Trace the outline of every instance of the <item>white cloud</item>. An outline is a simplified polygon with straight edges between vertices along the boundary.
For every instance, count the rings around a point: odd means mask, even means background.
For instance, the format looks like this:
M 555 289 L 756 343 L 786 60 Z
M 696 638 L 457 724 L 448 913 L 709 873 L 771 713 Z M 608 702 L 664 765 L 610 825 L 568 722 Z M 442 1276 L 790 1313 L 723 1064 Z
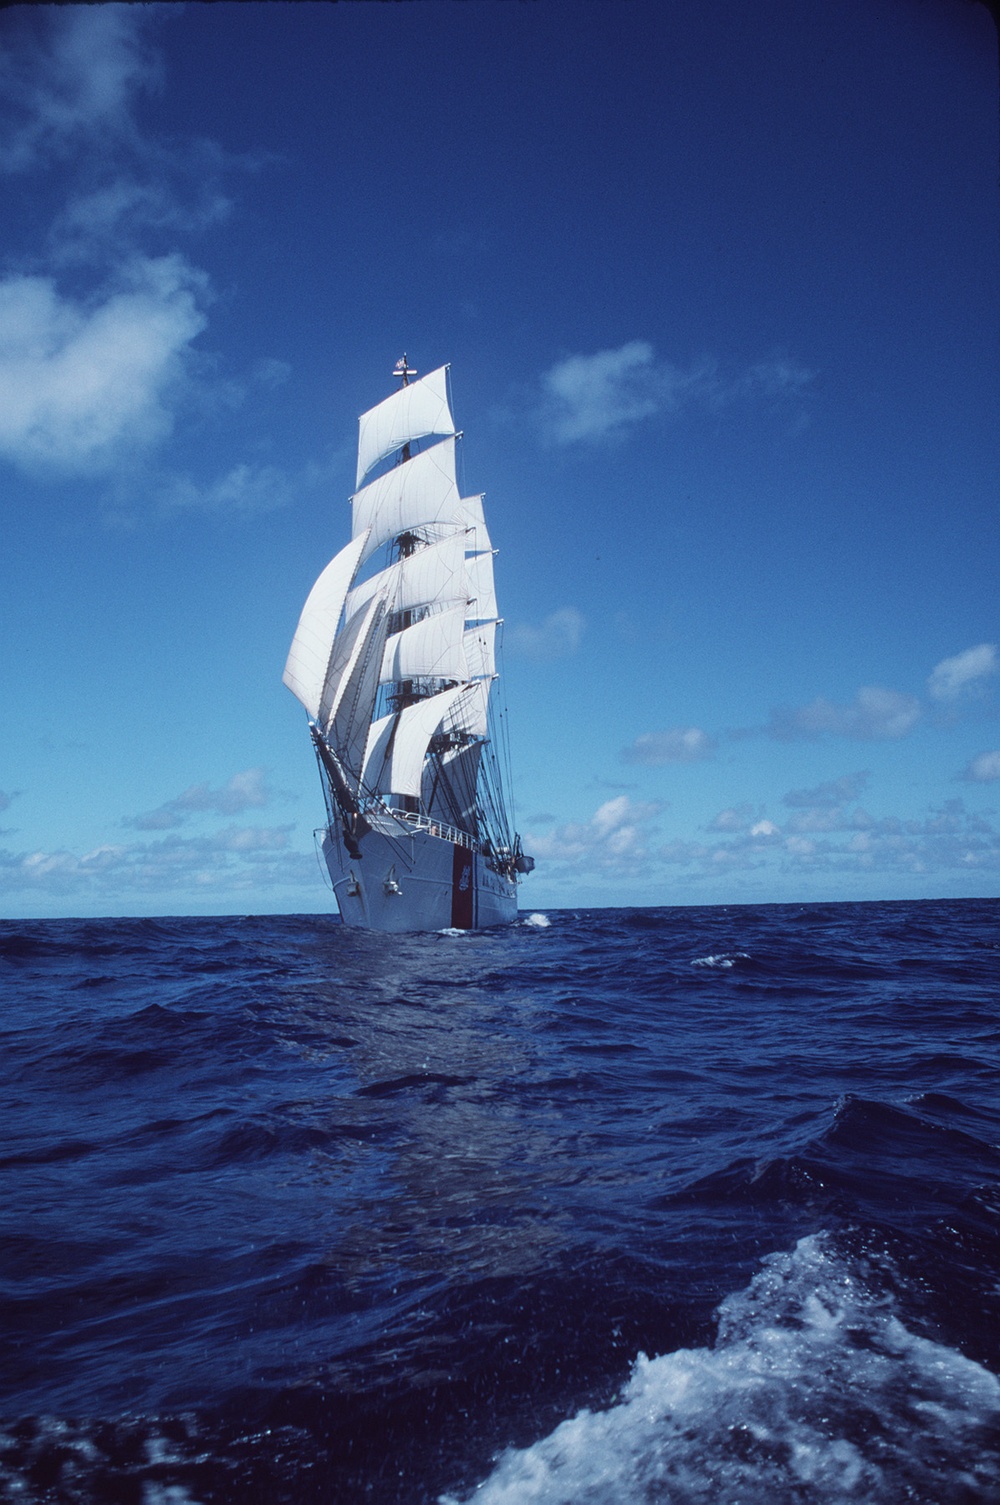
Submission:
M 293 499 L 294 481 L 283 471 L 271 465 L 256 466 L 244 463 L 236 466 L 214 481 L 199 483 L 188 476 L 173 476 L 160 491 L 160 499 L 165 507 L 181 509 L 195 508 L 245 515 L 258 515 L 287 505 Z
M 265 808 L 274 797 L 266 782 L 266 774 L 264 768 L 254 767 L 235 774 L 223 785 L 213 789 L 207 781 L 190 786 L 174 799 L 166 802 L 153 811 L 124 820 L 125 825 L 137 830 L 163 830 L 178 827 L 190 814 L 211 813 L 225 815 L 237 815 L 249 809 Z
M 856 798 L 868 785 L 870 778 L 869 771 L 858 771 L 835 780 L 822 783 L 814 788 L 789 791 L 783 798 L 783 803 L 794 808 L 830 807 L 840 805 L 843 801 Z
M 101 154 L 135 136 L 129 107 L 138 89 L 151 87 L 158 78 L 157 62 L 145 47 L 143 35 L 153 8 L 109 5 L 29 8 L 29 21 L 8 37 L 8 46 L 0 57 L 0 71 L 4 108 L 0 124 L 0 170 L 11 172 L 34 170 L 80 147 L 96 148 Z
M 632 341 L 615 350 L 604 350 L 590 356 L 572 356 L 556 364 L 542 378 L 551 430 L 558 443 L 568 443 L 605 438 L 655 412 L 659 406 L 651 345 L 644 341 Z
M 161 499 L 254 514 L 288 499 L 290 483 L 271 467 L 232 463 L 215 482 L 151 477 L 138 463 L 171 435 L 179 408 L 197 403 L 200 416 L 240 406 L 252 381 L 271 388 L 288 373 L 282 362 L 264 359 L 243 380 L 223 380 L 193 343 L 207 327 L 208 279 L 176 246 L 178 238 L 220 221 L 232 206 L 220 183 L 225 172 L 259 164 L 229 156 L 217 143 L 204 139 L 168 140 L 143 133 L 136 109 L 140 95 L 160 82 L 161 60 L 146 38 L 171 12 L 166 6 L 92 6 L 27 7 L 8 26 L 0 59 L 0 172 L 31 173 L 40 185 L 46 172 L 66 196 L 42 246 L 7 247 L 23 269 L 0 280 L 0 458 L 39 479 L 115 475 L 118 513 L 131 522 L 128 488 L 147 502 Z
M 514 626 L 505 630 L 504 646 L 516 654 L 539 660 L 548 660 L 568 656 L 576 652 L 582 638 L 585 622 L 583 615 L 575 607 L 563 607 L 549 615 L 540 627 L 525 625 Z
M 152 895 L 176 893 L 215 892 L 221 895 L 241 894 L 277 886 L 315 889 L 317 878 L 315 857 L 290 850 L 290 825 L 275 827 L 231 826 L 213 835 L 193 837 L 168 836 L 156 842 L 104 843 L 80 856 L 66 850 L 23 853 L 0 852 L 0 891 L 12 894 L 43 892 L 64 897 L 93 898 L 119 905 L 123 895 Z
M 928 680 L 928 691 L 931 697 L 940 702 L 953 702 L 970 690 L 982 689 L 984 680 L 996 674 L 998 670 L 997 645 L 985 643 L 966 650 L 959 654 L 941 661 L 933 670 Z
M 798 392 L 815 380 L 817 373 L 790 358 L 780 356 L 757 362 L 749 368 L 745 375 L 734 382 L 729 390 L 729 395 L 733 397 L 744 395 L 763 397 L 777 397 Z
M 171 406 L 183 382 L 191 343 L 207 322 L 197 303 L 205 291 L 205 279 L 177 255 L 133 261 L 119 273 L 115 286 L 96 299 L 84 300 L 61 296 L 51 278 L 18 276 L 0 283 L 0 455 L 29 472 L 96 473 L 118 463 L 122 452 L 146 448 L 167 437 L 173 425 Z
M 959 799 L 912 819 L 889 815 L 877 817 L 850 803 L 795 808 L 787 824 L 780 823 L 744 804 L 723 811 L 709 824 L 707 840 L 693 840 L 677 836 L 658 841 L 658 823 L 666 808 L 662 803 L 640 804 L 623 795 L 602 804 L 589 821 L 564 824 L 544 835 L 534 830 L 525 845 L 539 861 L 539 872 L 556 887 L 604 879 L 610 894 L 619 886 L 662 894 L 672 868 L 684 869 L 691 884 L 752 872 L 786 878 L 799 874 L 932 876 L 945 884 L 957 878 L 964 883 L 970 870 L 992 875 L 1000 873 L 1000 831 L 993 817 L 967 810 Z
M 1000 781 L 1000 749 L 981 753 L 972 759 L 960 776 L 965 782 L 984 783 Z
M 780 830 L 774 823 L 766 819 L 762 819 L 754 824 L 751 828 L 749 834 L 752 839 L 768 839 L 776 837 L 780 835 Z
M 689 727 L 642 734 L 631 744 L 622 750 L 620 757 L 627 763 L 657 766 L 669 763 L 686 763 L 702 761 L 713 755 L 716 744 L 702 729 Z
M 763 731 L 780 741 L 813 740 L 828 735 L 863 740 L 898 739 L 908 734 L 920 719 L 921 711 L 919 701 L 912 695 L 877 686 L 860 688 L 853 701 L 846 705 L 839 705 L 819 696 L 807 706 L 797 708 L 781 707 L 772 710 L 770 721 Z
M 632 427 L 655 414 L 676 411 L 682 404 L 695 401 L 714 408 L 749 398 L 775 398 L 800 391 L 816 375 L 786 356 L 758 362 L 734 378 L 721 375 L 712 361 L 703 361 L 685 369 L 657 357 L 649 341 L 634 340 L 614 349 L 605 349 L 590 355 L 572 355 L 559 362 L 542 375 L 542 423 L 549 436 L 559 444 L 590 443 L 616 439 Z
M 784 831 L 771 820 L 762 819 L 748 829 L 739 819 L 733 822 L 731 839 L 713 843 L 673 840 L 655 852 L 647 866 L 647 876 L 654 875 L 657 863 L 690 868 L 693 878 L 712 877 L 720 873 L 766 869 L 787 874 L 805 871 L 850 874 L 868 873 L 934 875 L 943 878 L 973 869 L 1000 873 L 1000 831 L 988 817 L 967 811 L 960 800 L 952 800 L 919 820 L 887 816 L 876 820 L 864 811 L 831 808 L 797 812 Z
M 729 833 L 742 832 L 748 830 L 755 817 L 754 807 L 748 803 L 744 803 L 738 806 L 725 809 L 715 816 L 708 826 L 707 830 Z
M 526 847 L 538 861 L 557 868 L 585 871 L 628 869 L 632 873 L 649 859 L 648 845 L 654 823 L 666 807 L 661 801 L 633 803 L 627 795 L 620 795 L 602 804 L 587 823 L 568 823 L 546 834 L 533 834 L 526 839 Z
M 92 189 L 72 195 L 54 221 L 48 233 L 47 248 L 52 263 L 60 268 L 79 263 L 105 264 L 119 260 L 123 252 L 136 247 L 149 231 L 161 238 L 168 233 L 188 235 L 199 232 L 228 217 L 233 204 L 212 176 L 203 178 L 181 198 L 165 179 L 141 181 L 128 173 L 121 173 Z M 205 157 L 206 152 L 193 152 L 193 157 Z

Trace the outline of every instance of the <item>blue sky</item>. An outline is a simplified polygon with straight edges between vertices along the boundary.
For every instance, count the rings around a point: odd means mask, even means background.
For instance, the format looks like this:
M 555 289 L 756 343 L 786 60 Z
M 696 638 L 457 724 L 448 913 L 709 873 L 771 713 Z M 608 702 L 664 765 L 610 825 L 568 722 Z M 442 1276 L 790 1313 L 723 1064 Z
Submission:
M 517 821 L 538 861 L 521 906 L 722 903 L 998 894 L 1000 887 L 998 535 L 1000 296 L 997 42 L 987 9 L 964 0 L 702 0 L 429 4 L 12 7 L 0 13 L 0 457 L 5 517 L 1 555 L 0 911 L 10 916 L 318 911 L 333 906 L 312 846 L 323 804 L 301 709 L 280 683 L 286 650 L 311 581 L 348 538 L 357 415 L 392 390 L 391 368 L 403 351 L 422 372 L 450 361 L 467 492 L 484 490 L 495 544 Z

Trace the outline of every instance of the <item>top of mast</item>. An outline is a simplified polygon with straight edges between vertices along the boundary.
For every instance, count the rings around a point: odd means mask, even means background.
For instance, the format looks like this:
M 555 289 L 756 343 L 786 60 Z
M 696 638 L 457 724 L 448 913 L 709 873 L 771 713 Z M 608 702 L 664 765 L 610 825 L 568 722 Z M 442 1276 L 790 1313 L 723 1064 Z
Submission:
M 405 352 L 401 359 L 396 362 L 393 373 L 395 377 L 400 378 L 404 387 L 408 385 L 410 377 L 416 377 L 419 373 L 408 366 L 407 357 Z

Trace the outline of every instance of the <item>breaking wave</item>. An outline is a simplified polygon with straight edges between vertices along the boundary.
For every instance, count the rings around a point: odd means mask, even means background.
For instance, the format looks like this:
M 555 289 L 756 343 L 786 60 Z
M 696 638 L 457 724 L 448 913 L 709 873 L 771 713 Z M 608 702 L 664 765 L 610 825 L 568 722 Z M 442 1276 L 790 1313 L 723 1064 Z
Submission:
M 711 1348 L 682 1349 L 652 1360 L 641 1354 L 617 1404 L 604 1411 L 583 1410 L 530 1447 L 508 1451 L 471 1497 L 479 1505 L 738 1505 L 801 1505 L 808 1501 L 895 1505 L 899 1502 L 990 1501 L 1000 1500 L 1000 1383 L 991 1373 L 951 1348 L 910 1331 L 897 1316 L 876 1263 L 839 1255 L 828 1234 L 803 1237 L 791 1253 L 771 1255 L 748 1288 L 722 1301 L 716 1341 Z M 445 1495 L 440 1505 L 459 1505 L 455 1497 Z

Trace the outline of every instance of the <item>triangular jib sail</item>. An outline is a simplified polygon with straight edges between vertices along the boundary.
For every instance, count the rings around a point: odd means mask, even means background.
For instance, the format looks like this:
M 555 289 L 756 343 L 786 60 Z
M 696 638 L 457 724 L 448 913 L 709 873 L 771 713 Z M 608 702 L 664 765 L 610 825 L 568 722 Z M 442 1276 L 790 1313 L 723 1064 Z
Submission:
M 452 416 L 447 365 L 418 380 L 405 358 L 396 367 L 399 389 L 360 417 L 356 490 L 352 498 L 352 538 L 321 575 L 306 600 L 283 677 L 309 713 L 332 820 L 341 817 L 354 838 L 365 822 L 392 820 L 424 828 L 481 851 L 489 864 L 508 877 L 526 868 L 511 824 L 493 725 L 499 619 L 494 579 L 494 556 L 480 496 L 463 497 L 458 479 L 460 440 Z

